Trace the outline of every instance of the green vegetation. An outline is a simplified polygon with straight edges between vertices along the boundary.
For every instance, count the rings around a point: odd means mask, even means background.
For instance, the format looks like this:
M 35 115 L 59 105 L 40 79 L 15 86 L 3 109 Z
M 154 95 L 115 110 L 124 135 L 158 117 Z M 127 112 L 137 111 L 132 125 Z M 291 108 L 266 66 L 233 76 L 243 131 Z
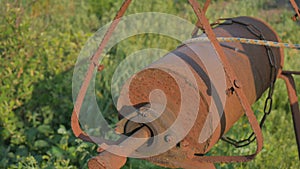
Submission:
M 89 0 L 85 1 L 75 0 L 48 0 L 40 1 L 34 0 L 26 1 L 0 0 L 0 123 L 0 168 L 86 168 L 88 159 L 96 154 L 96 145 L 84 142 L 75 138 L 70 127 L 70 118 L 73 106 L 72 99 L 72 74 L 77 57 L 88 38 L 92 36 L 95 31 L 112 20 L 122 1 L 108 0 Z M 265 140 L 264 149 L 255 160 L 247 163 L 218 164 L 218 168 L 300 168 L 291 115 L 288 103 L 286 90 L 282 81 L 278 80 L 275 88 L 273 111 L 269 116 L 263 131 Z M 212 22 L 221 17 L 231 17 L 244 15 L 258 17 L 269 23 L 278 33 L 281 39 L 285 42 L 300 43 L 300 26 L 289 19 L 294 13 L 285 1 L 282 5 L 281 0 L 245 0 L 241 1 L 229 0 L 215 0 L 210 7 L 207 14 Z M 150 48 L 174 49 L 179 44 L 175 40 L 165 37 L 154 35 L 138 35 L 128 39 L 112 49 L 103 61 L 107 69 L 98 75 L 97 92 L 97 100 L 104 104 L 99 107 L 113 125 L 117 118 L 116 111 L 111 100 L 110 87 L 110 80 L 116 67 L 121 60 L 136 50 Z M 126 14 L 149 11 L 164 12 L 176 15 L 195 23 L 196 18 L 187 2 L 183 0 L 152 0 L 146 3 L 135 0 Z M 255 143 L 241 149 L 237 149 L 220 141 L 209 154 L 214 155 L 231 155 L 246 154 L 255 150 Z M 288 49 L 285 53 L 285 64 L 284 69 L 300 69 L 300 51 Z M 229 133 L 233 138 L 244 138 L 250 130 L 245 119 L 241 120 Z M 135 159 L 129 159 L 124 168 L 160 168 L 150 163 Z M 261 98 L 253 107 L 259 117 L 261 117 L 263 108 L 264 98 Z M 297 77 L 297 86 L 300 90 L 300 79 Z

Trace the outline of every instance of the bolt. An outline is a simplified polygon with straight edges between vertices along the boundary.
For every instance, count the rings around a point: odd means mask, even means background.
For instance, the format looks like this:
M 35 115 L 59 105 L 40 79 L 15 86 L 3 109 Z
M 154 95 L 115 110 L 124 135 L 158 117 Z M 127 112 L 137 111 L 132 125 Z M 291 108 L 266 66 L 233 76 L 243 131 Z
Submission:
M 234 86 L 237 88 L 241 88 L 241 85 L 239 81 L 238 80 L 234 80 Z
M 165 141 L 168 142 L 173 142 L 174 141 L 174 137 L 170 135 L 166 135 L 165 137 Z
M 181 140 L 180 146 L 184 147 L 188 147 L 189 146 L 189 142 L 187 140 L 183 140 L 182 142 Z
M 148 115 L 147 111 L 143 111 L 145 112 L 140 112 L 141 116 L 143 117 L 147 117 Z
M 138 113 L 143 117 L 147 117 L 149 112 L 148 113 L 149 109 L 148 107 L 141 107 L 140 109 L 139 107 Z
M 234 88 L 232 87 L 228 89 L 225 91 L 225 92 L 227 96 L 231 96 L 234 92 Z
M 104 64 L 103 66 L 102 64 L 98 66 L 97 71 L 99 71 L 99 72 L 103 70 L 104 68 Z

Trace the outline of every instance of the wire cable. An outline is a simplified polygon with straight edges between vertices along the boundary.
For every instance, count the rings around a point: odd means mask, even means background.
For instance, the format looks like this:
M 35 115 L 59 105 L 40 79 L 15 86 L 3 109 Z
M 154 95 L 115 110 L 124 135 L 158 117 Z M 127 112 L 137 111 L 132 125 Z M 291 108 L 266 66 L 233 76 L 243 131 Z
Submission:
M 300 50 L 300 44 L 285 43 L 270 41 L 265 40 L 251 39 L 235 37 L 217 37 L 217 40 L 220 42 L 237 42 L 247 44 L 260 45 L 274 47 L 288 48 Z M 185 44 L 196 42 L 207 42 L 211 41 L 207 38 L 209 37 L 198 37 L 196 38 L 190 39 L 183 42 Z

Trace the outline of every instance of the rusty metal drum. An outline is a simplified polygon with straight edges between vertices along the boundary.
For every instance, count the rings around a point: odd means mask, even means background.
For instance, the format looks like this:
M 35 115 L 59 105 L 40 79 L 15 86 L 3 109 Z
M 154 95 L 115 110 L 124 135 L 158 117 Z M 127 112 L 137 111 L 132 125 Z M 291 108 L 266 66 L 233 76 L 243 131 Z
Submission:
M 159 151 L 162 147 L 167 146 L 167 150 L 150 157 L 145 157 L 145 159 L 162 166 L 173 167 L 178 167 L 178 163 L 183 163 L 191 159 L 196 155 L 205 155 L 212 147 L 234 124 L 243 114 L 242 106 L 234 93 L 234 89 L 222 72 L 223 70 L 222 66 L 213 63 L 218 63 L 218 59 L 212 46 L 209 42 L 202 42 L 194 41 L 188 44 L 183 44 L 176 49 L 150 65 L 136 74 L 127 81 L 124 86 L 119 97 L 117 106 L 122 116 L 128 118 L 124 126 L 124 133 L 130 133 L 142 125 L 147 126 L 151 132 L 151 137 L 148 142 L 141 147 L 140 152 L 148 148 Z M 270 47 L 269 51 L 265 46 L 261 46 L 234 42 L 222 42 L 221 45 L 231 66 L 237 75 L 236 87 L 242 88 L 251 105 L 269 88 L 271 81 L 271 70 L 270 57 L 273 57 L 273 63 L 277 68 L 276 75 L 280 74 L 283 63 L 283 49 Z M 280 40 L 274 30 L 263 21 L 250 17 L 238 17 L 225 20 L 213 29 L 217 37 L 238 37 L 252 39 L 268 40 L 278 42 Z M 133 110 L 127 107 L 133 107 L 139 110 L 142 118 L 135 118 L 130 115 Z M 204 128 L 210 131 L 206 137 L 201 139 L 201 134 Z M 216 93 L 211 92 L 216 88 L 220 88 L 220 84 L 223 87 Z M 210 112 L 212 104 L 220 106 L 215 106 L 214 112 Z M 220 99 L 222 95 L 226 99 Z M 154 137 L 159 135 L 163 135 L 160 137 Z M 203 34 L 199 37 L 207 35 Z

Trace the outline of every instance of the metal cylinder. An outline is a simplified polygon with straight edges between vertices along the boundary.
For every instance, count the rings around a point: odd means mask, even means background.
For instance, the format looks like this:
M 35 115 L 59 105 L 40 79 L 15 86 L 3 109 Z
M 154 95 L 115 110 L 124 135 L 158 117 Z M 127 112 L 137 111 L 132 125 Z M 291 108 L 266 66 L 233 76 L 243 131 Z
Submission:
M 219 102 L 218 97 L 212 97 L 212 89 L 220 84 L 211 81 L 210 72 L 214 71 L 220 71 L 220 67 L 210 65 L 205 62 L 219 61 L 211 44 L 202 42 L 195 41 L 190 44 L 184 44 L 130 78 L 124 86 L 118 101 L 118 108 L 124 117 L 131 112 L 121 111 L 129 106 L 133 106 L 137 108 L 144 107 L 150 103 L 165 105 L 163 112 L 151 120 L 144 123 L 151 129 L 153 135 L 158 135 L 169 129 L 174 123 L 179 116 L 183 100 L 182 94 L 185 94 L 185 102 L 189 105 L 185 109 L 186 118 L 190 114 L 194 119 L 187 118 L 183 125 L 193 121 L 193 125 L 186 136 L 173 144 L 171 149 L 161 154 L 146 159 L 157 164 L 170 167 L 176 167 L 174 161 L 178 162 L 193 158 L 195 154 L 202 155 L 208 152 L 211 148 L 233 125 L 243 114 L 242 106 L 234 93 L 234 88 L 242 88 L 250 104 L 253 104 L 268 88 L 271 82 L 271 72 L 270 57 L 274 57 L 275 61 L 275 65 L 279 70 L 274 73 L 279 74 L 283 64 L 283 51 L 279 48 L 271 48 L 271 55 L 264 46 L 245 44 L 235 42 L 221 43 L 223 49 L 231 66 L 235 72 L 237 77 L 233 87 L 225 76 L 225 87 L 223 91 L 226 95 L 226 101 L 221 109 L 214 113 L 219 115 L 219 122 L 216 128 L 209 137 L 203 142 L 199 141 L 200 134 L 208 117 L 212 102 Z M 213 29 L 217 37 L 237 37 L 253 39 L 261 39 L 273 41 L 280 41 L 275 31 L 262 21 L 251 17 L 239 17 L 228 19 Z M 175 130 L 173 133 L 162 138 L 155 138 L 151 139 L 151 143 L 146 144 L 145 148 L 150 145 L 159 149 L 164 144 L 172 141 L 173 138 L 179 137 Z M 188 68 L 195 80 L 195 84 L 180 71 L 184 71 Z M 179 62 L 184 63 L 188 67 L 182 69 L 175 66 L 180 66 Z M 192 107 L 197 106 L 197 114 L 195 117 Z M 129 118 L 127 128 L 132 123 L 138 122 L 132 122 Z M 160 68 L 166 64 L 170 66 L 166 68 L 162 69 Z M 172 71 L 172 64 L 177 70 Z M 196 94 L 200 100 L 194 99 Z M 197 52 L 191 49 L 197 47 Z M 124 131 L 133 129 L 127 129 L 125 125 Z M 155 93 L 158 93 L 155 98 Z

